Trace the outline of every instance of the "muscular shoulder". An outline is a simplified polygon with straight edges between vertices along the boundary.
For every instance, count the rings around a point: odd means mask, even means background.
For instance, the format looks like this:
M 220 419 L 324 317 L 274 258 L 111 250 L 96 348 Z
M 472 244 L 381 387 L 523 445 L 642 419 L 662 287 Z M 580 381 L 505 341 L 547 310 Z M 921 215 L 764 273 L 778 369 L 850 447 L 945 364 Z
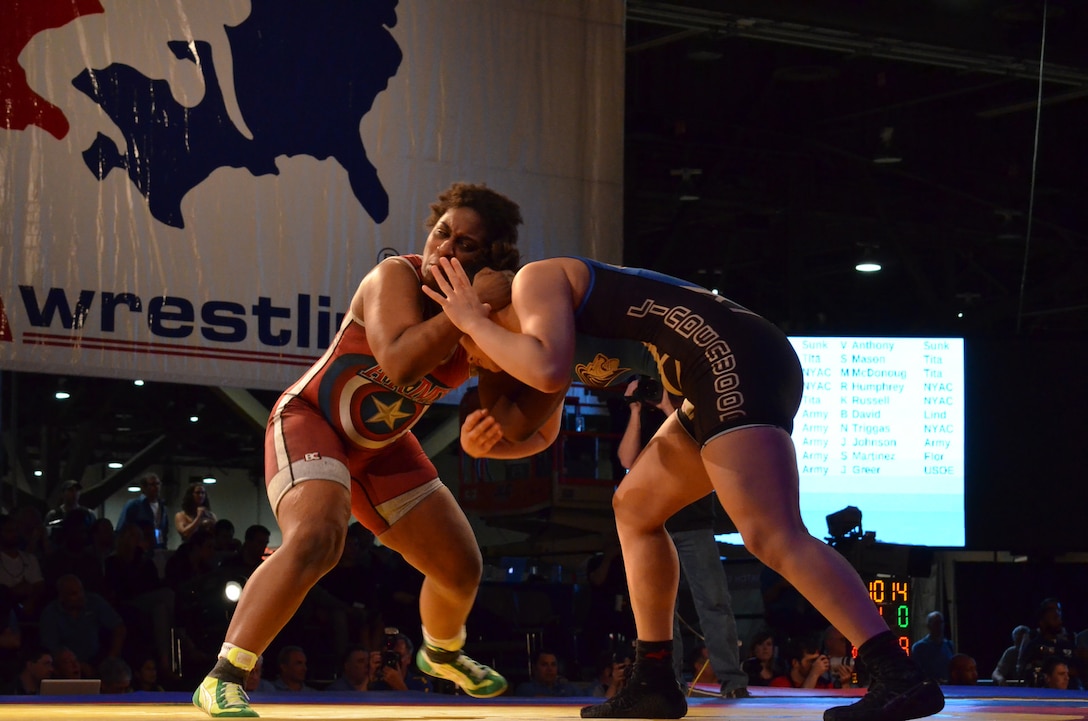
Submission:
M 369 271 L 361 281 L 351 303 L 351 312 L 360 321 L 365 318 L 365 311 L 368 299 L 373 301 L 390 294 L 400 298 L 411 297 L 419 294 L 420 278 L 417 265 L 413 263 L 410 256 L 393 256 L 382 261 Z

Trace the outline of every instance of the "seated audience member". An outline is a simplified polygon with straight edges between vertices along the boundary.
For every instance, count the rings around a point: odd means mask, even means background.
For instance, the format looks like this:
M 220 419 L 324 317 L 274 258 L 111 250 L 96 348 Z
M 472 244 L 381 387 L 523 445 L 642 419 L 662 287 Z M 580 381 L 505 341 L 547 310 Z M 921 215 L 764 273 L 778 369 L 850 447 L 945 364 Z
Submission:
M 82 666 L 78 657 L 71 649 L 61 646 L 53 651 L 54 673 L 53 677 L 59 679 L 80 679 L 83 677 L 82 670 Z
M 821 652 L 818 643 L 810 636 L 788 640 L 783 649 L 783 660 L 789 665 L 786 673 L 774 677 L 769 685 L 775 687 L 819 689 L 831 688 L 831 684 L 823 677 L 830 671 L 830 659 Z
M 273 683 L 263 676 L 263 665 L 264 659 L 263 655 L 259 655 L 254 667 L 247 676 L 244 688 L 247 693 L 275 693 L 276 689 Z
M 1020 647 L 1032 630 L 1026 625 L 1017 625 L 1012 632 L 1012 645 L 1005 650 L 991 674 L 991 679 L 995 685 L 1006 685 L 1010 682 L 1020 680 L 1017 670 L 1017 664 Z
M 380 654 L 375 654 L 376 663 L 372 669 L 371 652 L 359 644 L 349 647 L 343 658 L 339 677 L 326 687 L 325 691 L 367 691 L 372 678 L 375 678 L 380 668 Z
M 431 692 L 433 688 L 430 678 L 417 670 L 413 667 L 414 653 L 414 647 L 410 639 L 404 633 L 398 633 L 393 651 L 397 657 L 398 666 L 394 667 L 392 658 L 385 658 L 385 652 L 379 654 L 379 666 L 376 673 L 376 679 L 370 682 L 369 691 L 385 691 L 389 690 Z
M 53 660 L 51 654 L 44 648 L 35 647 L 26 649 L 22 655 L 22 666 L 20 672 L 15 677 L 0 687 L 0 695 L 39 695 L 41 680 L 53 678 Z
M 100 693 L 108 695 L 130 693 L 132 689 L 132 671 L 128 664 L 121 657 L 107 657 L 99 664 L 98 673 L 101 680 Z
M 0 517 L 0 586 L 7 588 L 7 596 L 14 606 L 22 607 L 23 618 L 36 618 L 40 611 L 45 589 L 42 571 L 38 560 L 33 554 L 20 549 L 19 530 L 14 518 L 5 514 Z
M 1070 669 L 1068 664 L 1062 659 L 1055 657 L 1050 657 L 1043 664 L 1041 668 L 1042 687 L 1051 689 L 1066 690 L 1070 687 Z
M 568 697 L 582 695 L 579 688 L 560 675 L 558 657 L 553 653 L 546 650 L 540 650 L 534 654 L 532 666 L 532 679 L 517 685 L 516 696 L 529 697 Z
M 952 656 L 949 662 L 949 674 L 948 683 L 952 685 L 977 685 L 978 675 L 976 660 L 967 654 L 959 653 Z
M 241 541 L 235 538 L 235 525 L 228 519 L 221 518 L 216 521 L 213 531 L 215 550 L 215 563 L 217 566 L 221 564 L 223 560 L 237 553 L 241 548 Z
M 273 684 L 276 692 L 284 693 L 299 692 L 312 692 L 316 690 L 305 683 L 308 669 L 307 664 L 307 657 L 303 649 L 297 646 L 290 645 L 282 648 L 278 656 L 279 675 Z
M 853 646 L 841 631 L 833 626 L 828 626 L 823 635 L 822 651 L 829 658 L 830 670 L 827 679 L 834 688 L 848 688 L 858 685 L 854 680 L 855 665 L 856 661 L 853 655 Z
M 742 664 L 742 668 L 747 674 L 749 679 L 748 686 L 769 686 L 772 679 L 779 675 L 784 674 L 786 670 L 777 656 L 774 637 L 768 630 L 761 630 L 755 634 L 749 644 L 749 657 Z
M 612 652 L 606 652 L 599 658 L 597 682 L 593 684 L 589 690 L 591 696 L 599 698 L 610 698 L 620 691 L 624 686 L 633 663 L 633 652 L 629 652 L 621 658 Z
M 89 530 L 92 553 L 105 573 L 105 561 L 115 550 L 115 532 L 113 524 L 110 519 L 104 517 L 96 519 Z
M 174 515 L 174 526 L 183 542 L 188 540 L 197 530 L 203 530 L 213 534 L 217 519 L 211 508 L 210 500 L 206 489 L 203 484 L 195 483 L 189 485 L 183 492 L 180 510 Z
M 1025 639 L 1019 650 L 1017 667 L 1019 676 L 1030 686 L 1042 686 L 1044 682 L 1042 668 L 1049 657 L 1057 657 L 1070 665 L 1075 657 L 1075 638 L 1064 629 L 1061 603 L 1056 598 L 1048 598 L 1041 602 L 1036 614 L 1037 626 Z M 1072 687 L 1079 689 L 1079 685 L 1071 683 Z
M 106 582 L 113 595 L 106 598 L 130 624 L 141 639 L 147 638 L 147 647 L 155 651 L 159 672 L 165 676 L 172 674 L 171 655 L 171 628 L 175 622 L 175 593 L 163 585 L 151 555 L 152 551 L 149 535 L 139 524 L 147 522 L 135 522 L 128 525 L 117 534 L 115 553 L 105 561 Z
M 131 690 L 142 692 L 164 692 L 163 688 L 158 682 L 158 665 L 154 657 L 146 656 L 134 666 L 135 670 L 132 676 Z
M 68 647 L 76 654 L 83 666 L 83 677 L 95 677 L 95 665 L 104 658 L 119 656 L 123 647 L 127 630 L 119 615 L 99 594 L 85 592 L 81 580 L 73 575 L 64 575 L 56 582 L 58 597 L 43 609 L 40 625 L 41 642 L 48 648 Z M 109 645 L 103 648 L 99 639 L 108 634 Z
M 709 653 L 705 643 L 699 642 L 687 656 L 687 670 L 691 675 L 693 686 L 697 684 L 707 684 L 720 686 L 721 682 L 717 678 L 709 661 Z
M 251 575 L 262 562 L 271 536 L 269 529 L 259 524 L 248 526 L 245 532 L 244 539 L 236 553 L 225 558 L 220 564 L 221 568 L 237 571 L 247 576 Z
M 74 575 L 80 579 L 85 590 L 89 593 L 103 594 L 105 590 L 104 571 L 91 544 L 90 531 L 82 516 L 78 513 L 70 514 L 62 521 L 51 550 L 44 559 L 42 569 L 48 591 L 52 590 L 61 576 Z
M 928 634 L 913 644 L 911 648 L 911 656 L 928 678 L 938 681 L 946 681 L 948 677 L 948 665 L 954 651 L 950 640 L 945 637 L 943 616 L 940 612 L 934 611 L 927 615 L 927 622 Z
M 180 545 L 166 563 L 164 576 L 166 585 L 176 592 L 184 585 L 192 582 L 212 572 L 215 568 L 213 564 L 214 554 L 214 540 L 210 532 L 203 530 L 196 530 L 189 539 Z

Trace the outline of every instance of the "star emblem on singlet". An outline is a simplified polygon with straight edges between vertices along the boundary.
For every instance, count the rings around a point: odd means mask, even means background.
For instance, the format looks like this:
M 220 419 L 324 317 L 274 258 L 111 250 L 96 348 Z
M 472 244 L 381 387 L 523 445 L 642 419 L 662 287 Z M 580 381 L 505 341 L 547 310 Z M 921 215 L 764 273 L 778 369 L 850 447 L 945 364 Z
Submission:
M 394 402 L 390 404 L 386 404 L 375 398 L 373 398 L 374 405 L 377 410 L 375 414 L 365 420 L 368 423 L 385 423 L 390 431 L 394 429 L 398 421 L 404 418 L 410 417 L 414 414 L 400 410 L 405 399 L 399 398 Z

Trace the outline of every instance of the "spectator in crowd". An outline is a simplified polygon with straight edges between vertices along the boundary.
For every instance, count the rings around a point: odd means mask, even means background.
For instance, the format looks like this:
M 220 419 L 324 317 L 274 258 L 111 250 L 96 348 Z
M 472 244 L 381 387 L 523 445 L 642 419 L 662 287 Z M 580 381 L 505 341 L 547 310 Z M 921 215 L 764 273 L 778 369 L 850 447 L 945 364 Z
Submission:
M 244 689 L 248 693 L 275 693 L 276 689 L 273 683 L 263 676 L 263 671 L 264 655 L 259 655 L 253 668 L 247 676 Z
M 164 692 L 163 687 L 159 684 L 158 677 L 158 664 L 155 658 L 148 656 L 144 656 L 137 664 L 134 664 L 135 671 L 132 677 L 132 681 L 131 686 L 133 691 L 148 692 Z
M 113 553 L 115 545 L 115 533 L 113 524 L 110 519 L 103 517 L 95 520 L 89 531 L 91 550 L 104 574 L 105 572 L 105 560 Z
M 53 660 L 49 651 L 39 647 L 33 647 L 26 650 L 22 657 L 23 661 L 21 670 L 17 676 L 8 683 L 0 687 L 0 695 L 36 695 L 40 693 L 41 680 L 53 678 Z
M 748 676 L 748 686 L 769 686 L 774 678 L 785 673 L 787 669 L 782 665 L 776 654 L 775 638 L 769 630 L 762 630 L 755 633 L 749 644 L 749 657 L 741 666 Z
M 53 549 L 45 529 L 43 515 L 33 504 L 21 505 L 10 513 L 16 526 L 20 549 L 33 555 L 42 562 Z
M 334 692 L 339 691 L 367 691 L 372 678 L 376 678 L 381 668 L 381 657 L 380 653 L 375 652 L 373 665 L 371 652 L 361 645 L 352 645 L 347 650 L 343 658 L 339 677 L 330 684 L 325 690 Z
M 283 646 L 278 656 L 279 675 L 273 684 L 276 692 L 284 693 L 301 692 L 312 692 L 316 690 L 305 683 L 308 671 L 307 656 L 301 647 L 294 645 Z
M 217 520 L 213 529 L 213 534 L 215 541 L 215 562 L 217 566 L 221 564 L 223 560 L 234 555 L 240 551 L 242 544 L 239 540 L 235 538 L 235 525 L 228 519 L 221 518 Z
M 188 540 L 196 530 L 204 530 L 213 534 L 217 519 L 211 508 L 210 500 L 205 486 L 199 483 L 189 484 L 182 494 L 181 509 L 174 515 L 174 526 L 183 542 Z
M 430 678 L 413 667 L 414 647 L 408 636 L 398 632 L 390 657 L 387 658 L 387 651 L 379 654 L 380 664 L 377 670 L 376 679 L 370 683 L 369 690 L 374 691 L 386 691 L 384 690 L 430 692 L 433 688 Z
M 830 659 L 820 651 L 819 644 L 810 636 L 787 640 L 783 650 L 784 661 L 788 664 L 788 672 L 773 678 L 769 685 L 775 687 L 819 689 L 831 688 L 831 684 L 824 678 L 830 669 Z
M 83 679 L 82 666 L 79 659 L 71 649 L 64 646 L 61 646 L 53 651 L 54 671 L 54 678 L 61 679 Z
M 1020 678 L 1018 674 L 1017 665 L 1020 647 L 1031 632 L 1031 628 L 1025 625 L 1018 625 L 1012 631 L 1012 645 L 1005 650 L 991 674 L 991 679 L 995 685 L 1006 685 L 1011 681 L 1018 681 Z
M 1042 681 L 1040 685 L 1045 688 L 1061 690 L 1067 690 L 1070 686 L 1070 668 L 1068 663 L 1064 660 L 1054 656 L 1046 658 L 1041 668 L 1041 675 Z
M 122 530 L 125 525 L 141 520 L 150 521 L 154 530 L 154 538 L 153 547 L 157 549 L 166 549 L 169 539 L 170 518 L 165 502 L 161 497 L 162 487 L 162 481 L 156 473 L 149 473 L 140 480 L 141 493 L 139 497 L 129 500 L 123 507 L 116 526 L 117 531 Z
M 100 693 L 108 695 L 112 695 L 128 693 L 132 692 L 132 671 L 127 662 L 121 657 L 114 656 L 103 659 L 98 668 L 98 674 L 101 680 Z
M 929 679 L 945 682 L 948 678 L 948 664 L 954 653 L 951 641 L 945 637 L 944 616 L 936 610 L 927 614 L 927 635 L 915 642 L 911 648 L 911 654 L 915 661 Z
M 853 649 L 852 645 L 842 632 L 833 626 L 828 626 L 823 635 L 822 652 L 829 658 L 830 664 L 829 674 L 827 679 L 834 688 L 848 688 L 859 685 L 854 681 L 856 659 L 853 656 Z
M 665 526 L 676 549 L 682 572 L 682 579 L 690 591 L 709 662 L 695 682 L 717 684 L 722 695 L 728 698 L 747 698 L 747 676 L 741 669 L 735 616 L 719 549 L 714 535 L 716 494 L 710 494 L 684 507 L 666 521 Z M 660 382 L 646 376 L 640 376 L 628 384 L 624 397 L 630 412 L 616 454 L 626 470 L 633 466 L 639 454 L 668 416 L 675 413 L 683 402 L 683 398 L 669 394 Z M 673 657 L 678 678 L 685 678 L 680 662 L 684 658 L 678 599 L 673 622 Z
M 961 653 L 957 653 L 952 656 L 949 662 L 949 674 L 948 683 L 952 685 L 976 685 L 978 680 L 978 674 L 977 665 L 975 659 L 969 655 Z
M 44 517 L 44 523 L 50 536 L 53 536 L 67 516 L 71 514 L 81 517 L 88 530 L 97 519 L 96 515 L 93 510 L 80 505 L 80 494 L 83 486 L 77 480 L 65 480 L 60 487 L 61 498 L 59 505 L 51 509 Z
M 1036 613 L 1037 627 L 1025 638 L 1018 655 L 1017 674 L 1031 686 L 1042 686 L 1044 681 L 1042 668 L 1049 657 L 1056 657 L 1064 661 L 1067 665 L 1072 664 L 1075 654 L 1075 639 L 1064 627 L 1063 622 L 1062 605 L 1057 598 L 1046 598 L 1040 604 Z M 1079 684 L 1074 684 L 1071 679 L 1070 684 L 1072 688 L 1079 688 Z
M 269 529 L 262 525 L 254 524 L 247 528 L 244 535 L 244 540 L 236 553 L 224 559 L 220 564 L 221 568 L 235 570 L 247 577 L 253 573 L 262 562 L 271 536 Z
M 555 654 L 547 650 L 539 650 L 533 655 L 532 670 L 532 678 L 528 681 L 518 684 L 516 691 L 516 696 L 529 697 L 569 697 L 582 695 L 579 688 L 560 675 L 558 658 Z
M 19 530 L 14 518 L 6 514 L 0 516 L 0 586 L 5 587 L 13 605 L 20 608 L 24 618 L 36 618 L 41 609 L 41 604 L 45 591 L 42 571 L 38 559 L 31 553 L 20 549 L 19 540 Z
M 40 631 L 41 641 L 46 648 L 68 647 L 76 654 L 83 666 L 83 677 L 95 676 L 95 667 L 103 658 L 120 656 L 126 636 L 126 628 L 117 612 L 98 594 L 85 592 L 82 582 L 76 575 L 64 575 L 56 582 L 58 597 L 44 608 L 41 616 Z M 108 635 L 108 645 L 103 649 L 100 639 Z
M 104 572 L 91 546 L 89 529 L 80 513 L 74 513 L 63 520 L 52 544 L 52 551 L 45 557 L 42 567 L 47 593 L 51 591 L 60 577 L 69 574 L 79 577 L 86 591 L 101 594 L 105 592 Z
M 151 556 L 148 536 L 138 524 L 128 524 L 118 535 L 115 553 L 106 559 L 106 585 L 112 594 L 107 599 L 138 634 L 138 638 L 147 640 L 146 649 L 154 652 L 160 673 L 165 678 L 172 676 L 171 649 L 171 630 L 175 622 L 175 593 L 163 585 Z
M 597 682 L 590 688 L 590 695 L 599 698 L 611 698 L 623 688 L 626 683 L 633 660 L 633 650 L 623 654 L 619 654 L 612 652 L 605 652 L 601 655 L 598 665 L 598 675 Z
M 176 592 L 184 585 L 192 582 L 204 576 L 214 570 L 214 539 L 209 531 L 201 529 L 193 533 L 188 540 L 180 545 L 166 563 L 165 572 L 165 584 Z

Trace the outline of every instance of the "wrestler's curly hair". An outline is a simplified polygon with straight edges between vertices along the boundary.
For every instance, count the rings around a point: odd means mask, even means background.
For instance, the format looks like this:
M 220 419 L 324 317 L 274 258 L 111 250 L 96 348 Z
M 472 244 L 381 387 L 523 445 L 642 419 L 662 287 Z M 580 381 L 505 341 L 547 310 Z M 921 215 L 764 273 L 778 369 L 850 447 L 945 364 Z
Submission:
M 473 209 L 480 215 L 486 230 L 489 249 L 488 258 L 483 266 L 498 270 L 516 270 L 520 262 L 520 255 L 517 247 L 518 227 L 523 221 L 519 205 L 506 196 L 493 190 L 482 184 L 456 182 L 438 196 L 437 201 L 430 204 L 431 213 L 424 223 L 429 231 L 444 213 L 452 208 L 465 207 Z

